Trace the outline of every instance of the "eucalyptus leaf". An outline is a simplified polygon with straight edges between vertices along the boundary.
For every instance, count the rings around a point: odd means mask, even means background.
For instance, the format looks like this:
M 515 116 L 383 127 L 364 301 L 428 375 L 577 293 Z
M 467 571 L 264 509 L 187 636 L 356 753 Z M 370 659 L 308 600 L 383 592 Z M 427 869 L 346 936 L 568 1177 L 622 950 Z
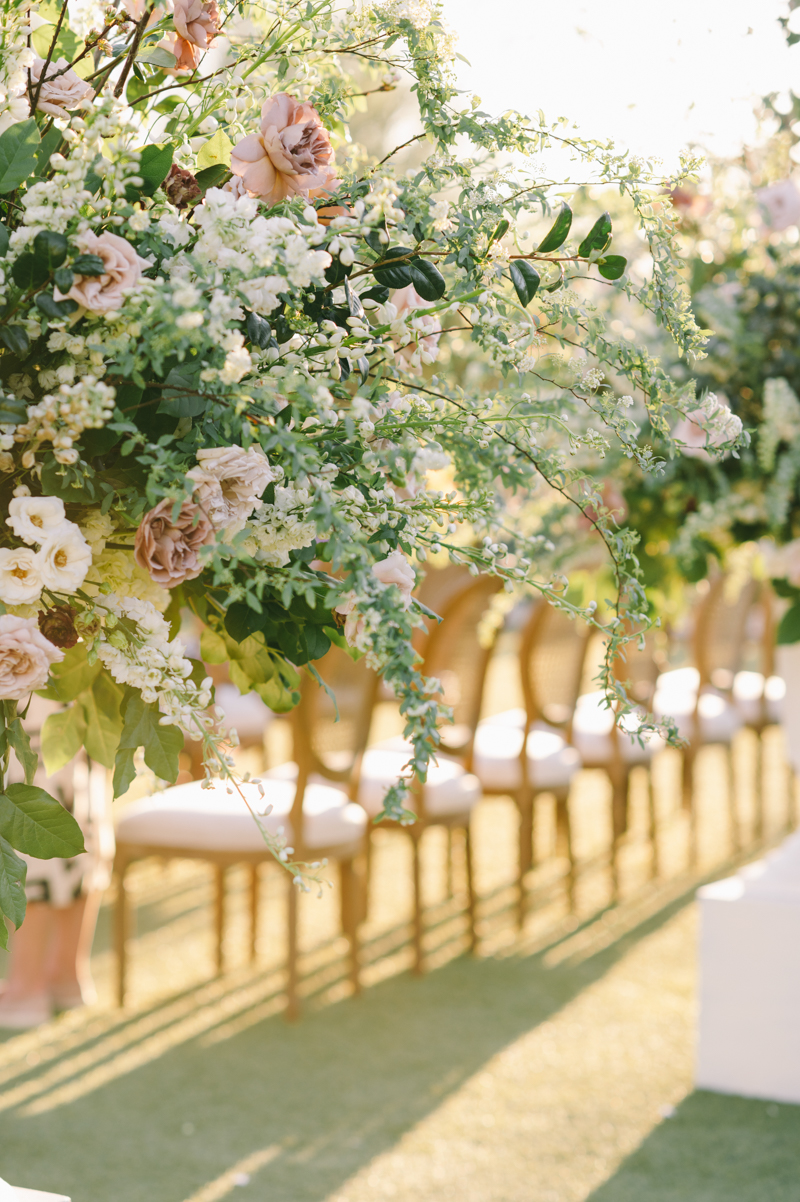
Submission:
M 548 253 L 561 247 L 566 240 L 570 230 L 573 215 L 570 206 L 564 202 L 554 223 L 550 230 L 537 248 L 539 253 Z

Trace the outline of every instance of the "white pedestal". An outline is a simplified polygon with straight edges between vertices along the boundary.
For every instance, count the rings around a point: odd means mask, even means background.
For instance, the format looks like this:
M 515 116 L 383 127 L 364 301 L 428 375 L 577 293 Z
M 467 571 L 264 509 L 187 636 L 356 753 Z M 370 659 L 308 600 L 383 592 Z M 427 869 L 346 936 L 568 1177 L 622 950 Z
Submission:
M 71 1202 L 68 1196 L 12 1186 L 0 1178 L 0 1202 Z
M 800 1104 L 800 833 L 796 833 L 764 860 L 743 870 L 739 875 L 702 888 L 698 891 L 701 913 L 700 962 L 700 1007 L 696 1077 L 697 1087 L 720 1092 Z

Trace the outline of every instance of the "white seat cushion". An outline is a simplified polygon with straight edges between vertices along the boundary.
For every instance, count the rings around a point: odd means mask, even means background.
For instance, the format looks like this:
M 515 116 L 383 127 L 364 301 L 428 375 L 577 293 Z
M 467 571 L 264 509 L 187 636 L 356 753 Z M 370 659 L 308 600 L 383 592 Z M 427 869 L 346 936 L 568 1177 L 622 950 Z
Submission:
M 655 714 L 659 717 L 672 716 L 675 720 L 681 737 L 690 739 L 694 731 L 693 715 L 697 706 L 701 740 L 705 743 L 729 743 L 743 724 L 743 719 L 736 706 L 719 694 L 711 691 L 700 694 L 699 702 L 695 690 L 680 691 L 676 688 L 659 690 L 655 694 L 653 706 Z
M 482 793 L 480 782 L 476 776 L 465 772 L 464 768 L 454 760 L 441 756 L 429 768 L 424 788 L 424 801 L 427 815 L 432 818 L 467 813 L 478 803 Z M 387 789 L 399 780 L 404 766 L 413 754 L 413 747 L 402 740 L 387 740 L 388 746 L 380 745 L 369 748 L 365 753 L 362 761 L 358 800 L 371 817 L 381 812 Z M 413 800 L 409 805 L 413 810 Z
M 520 759 L 525 721 L 525 710 L 514 708 L 480 722 L 476 732 L 473 762 L 474 770 L 484 788 L 493 792 L 514 791 L 521 786 Z M 536 789 L 567 788 L 581 766 L 579 754 L 557 730 L 541 725 L 533 728 L 528 735 L 527 748 L 530 782 Z
M 117 841 L 157 846 L 228 852 L 254 852 L 264 849 L 264 842 L 257 824 L 236 790 L 229 794 L 226 786 L 217 780 L 210 789 L 202 789 L 202 782 L 191 781 L 133 803 L 124 810 L 117 827 Z M 307 787 L 304 799 L 304 842 L 308 848 L 333 847 L 357 841 L 364 834 L 367 818 L 363 808 L 349 801 L 343 790 L 314 782 Z M 239 785 L 252 810 L 261 815 L 269 804 L 273 811 L 261 820 L 267 830 L 274 834 L 282 826 L 291 845 L 294 838 L 289 818 L 296 788 L 292 781 L 264 780 L 264 797 L 254 783 Z
M 659 675 L 656 684 L 656 693 L 677 692 L 682 694 L 689 692 L 696 694 L 700 683 L 700 675 L 697 668 L 689 666 L 682 668 L 670 670 Z
M 607 765 L 614 758 L 615 750 L 612 733 L 614 724 L 614 714 L 605 704 L 605 694 L 602 690 L 579 696 L 573 720 L 573 742 L 585 766 Z M 622 717 L 617 733 L 619 749 L 625 762 L 632 765 L 649 763 L 656 751 L 664 747 L 664 740 L 654 735 L 642 745 L 633 735 L 624 733 L 637 729 L 636 715 Z
M 261 740 L 268 725 L 274 718 L 274 714 L 254 691 L 243 695 L 233 684 L 223 683 L 215 688 L 215 703 L 224 711 L 225 717 L 223 721 L 227 729 L 235 728 L 241 742 L 249 742 Z
M 771 723 L 780 723 L 786 687 L 784 680 L 778 676 L 771 676 L 765 680 L 762 673 L 741 670 L 735 677 L 733 687 L 733 697 L 737 708 L 745 723 L 755 725 L 762 721 L 762 695 L 766 704 L 766 719 Z

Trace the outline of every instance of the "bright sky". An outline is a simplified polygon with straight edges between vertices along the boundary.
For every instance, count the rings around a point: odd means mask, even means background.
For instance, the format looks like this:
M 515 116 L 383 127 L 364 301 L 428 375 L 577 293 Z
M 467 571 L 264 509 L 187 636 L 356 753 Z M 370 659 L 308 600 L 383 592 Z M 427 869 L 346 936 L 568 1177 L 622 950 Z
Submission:
M 800 43 L 788 49 L 776 17 L 788 14 L 788 0 L 527 0 L 444 0 L 446 19 L 459 35 L 459 49 L 472 65 L 460 64 L 459 83 L 481 95 L 483 110 L 496 113 L 510 107 L 529 113 L 542 108 L 549 119 L 564 115 L 577 122 L 584 137 L 612 138 L 635 152 L 660 157 L 668 170 L 677 165 L 679 148 L 695 141 L 717 154 L 731 154 L 754 133 L 753 99 L 772 91 L 800 90 Z

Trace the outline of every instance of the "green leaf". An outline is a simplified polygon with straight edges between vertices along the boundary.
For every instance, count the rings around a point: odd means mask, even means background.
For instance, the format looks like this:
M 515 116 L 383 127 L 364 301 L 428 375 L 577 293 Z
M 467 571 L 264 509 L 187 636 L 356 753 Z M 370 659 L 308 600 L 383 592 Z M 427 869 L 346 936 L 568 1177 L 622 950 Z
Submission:
M 176 56 L 161 47 L 156 46 L 149 49 L 146 53 L 139 56 L 139 61 L 159 68 L 174 69 L 176 62 Z
M 136 771 L 134 761 L 134 749 L 121 748 L 117 751 L 113 779 L 113 796 L 117 798 L 125 794 L 136 777 Z
M 36 235 L 33 244 L 33 252 L 37 260 L 46 270 L 48 276 L 61 266 L 67 256 L 67 238 L 62 234 L 48 230 L 44 230 Z
M 77 753 L 83 745 L 86 734 L 86 722 L 83 709 L 77 702 L 68 708 L 47 716 L 42 726 L 41 739 L 41 747 L 45 770 L 48 775 L 52 775 L 67 764 Z
M 288 690 L 280 678 L 276 676 L 274 679 L 264 684 L 258 684 L 254 686 L 254 690 L 261 698 L 271 711 L 277 713 L 288 713 L 299 704 L 299 694 Z
M 548 253 L 557 249 L 566 241 L 572 222 L 572 210 L 568 204 L 562 203 L 559 213 L 551 229 L 537 248 L 540 253 Z
M 25 916 L 26 902 L 24 886 L 27 869 L 27 864 L 17 856 L 9 842 L 0 835 L 0 914 L 9 918 L 18 930 Z M 0 916 L 0 946 L 8 948 L 8 932 L 5 924 Z
M 71 265 L 71 270 L 75 273 L 81 275 L 94 277 L 103 275 L 106 269 L 103 259 L 96 255 L 92 254 L 80 254 L 73 261 Z
M 13 749 L 24 772 L 26 784 L 32 784 L 38 765 L 38 757 L 32 750 L 29 734 L 23 727 L 21 721 L 17 716 L 7 727 L 7 736 L 9 744 Z
M 201 657 L 206 664 L 220 664 L 228 661 L 229 653 L 225 638 L 208 628 L 204 628 L 201 635 L 200 646 Z
M 782 618 L 777 631 L 776 641 L 778 645 L 792 644 L 800 641 L 800 601 L 789 608 Z
M 42 292 L 35 297 L 35 304 L 38 309 L 49 318 L 60 320 L 64 319 L 79 308 L 79 304 L 70 298 L 60 301 L 55 301 L 53 294 Z
M 102 668 L 102 664 L 98 660 L 93 664 L 88 663 L 86 645 L 79 642 L 76 646 L 66 651 L 63 661 L 51 667 L 51 683 L 47 690 L 40 690 L 40 695 L 66 703 L 73 700 L 81 693 L 88 689 Z
M 86 724 L 85 745 L 87 754 L 106 768 L 114 768 L 116 754 L 123 728 L 121 709 L 123 690 L 105 672 L 96 677 L 90 690 L 82 694 L 78 700 L 82 706 Z
M 383 252 L 383 263 L 373 267 L 373 275 L 377 282 L 393 289 L 403 288 L 412 282 L 412 275 L 407 263 L 413 252 L 404 247 L 390 247 Z M 400 258 L 405 261 L 398 263 L 390 263 L 385 261 Z
M 0 136 L 0 193 L 12 192 L 33 173 L 36 167 L 36 152 L 41 140 L 36 122 L 33 117 L 9 126 Z
M 612 227 L 611 219 L 609 212 L 604 212 L 596 221 L 587 235 L 579 245 L 578 254 L 582 257 L 589 257 L 592 253 L 604 250 L 610 240 Z
M 120 748 L 134 751 L 141 745 L 144 749 L 145 764 L 161 779 L 174 783 L 179 771 L 179 755 L 184 745 L 184 737 L 179 728 L 173 725 L 162 726 L 158 723 L 161 715 L 156 705 L 148 705 L 137 691 L 132 690 L 124 707 L 124 724 L 119 744 Z
M 14 263 L 11 270 L 12 277 L 16 285 L 25 291 L 40 287 L 47 281 L 49 273 L 44 263 L 30 250 L 21 255 Z
M 513 285 L 519 299 L 523 306 L 527 306 L 534 297 L 540 284 L 540 274 L 527 260 L 515 260 L 510 263 L 510 274 Z
M 612 280 L 618 279 L 624 274 L 627 264 L 627 258 L 617 255 L 610 255 L 602 258 L 598 260 L 598 269 L 600 273 L 605 279 Z
M 55 799 L 40 788 L 25 784 L 12 784 L 7 786 L 5 794 L 0 794 L 0 833 L 21 853 L 43 859 L 73 857 L 85 851 L 82 831 L 75 818 Z
M 168 174 L 173 161 L 175 146 L 172 142 L 149 145 L 142 149 L 138 174 L 145 180 L 141 192 L 148 197 L 153 196 Z
M 165 389 L 157 409 L 157 413 L 164 413 L 179 417 L 192 417 L 203 413 L 210 403 L 206 397 L 196 395 L 200 382 L 201 364 L 195 365 L 182 365 L 171 370 L 165 381 Z
M 41 177 L 49 167 L 50 156 L 57 151 L 62 141 L 62 133 L 54 124 L 44 136 L 36 152 L 36 164 L 35 173 L 37 177 Z
M 201 148 L 197 156 L 197 171 L 214 166 L 221 165 L 229 168 L 231 163 L 231 152 L 234 146 L 224 130 L 220 128 L 212 136 Z
M 0 224 L 0 257 L 5 257 L 9 246 L 9 234 L 7 228 L 3 225 Z
M 502 219 L 493 232 L 489 240 L 489 246 L 503 237 L 509 229 L 509 221 L 506 219 Z
M 224 180 L 229 171 L 229 167 L 224 163 L 219 163 L 200 170 L 196 173 L 195 178 L 198 185 L 204 193 L 209 189 L 216 186 Z
M 409 261 L 408 267 L 414 287 L 422 299 L 433 302 L 443 297 L 446 290 L 446 281 L 436 267 L 429 261 L 415 257 Z
M 13 325 L 0 326 L 0 341 L 13 353 L 23 358 L 30 349 L 30 341 L 26 331 L 21 326 Z
M 56 286 L 62 293 L 66 294 L 70 289 L 74 283 L 75 277 L 71 269 L 67 268 L 60 268 L 54 272 L 54 281 Z
M 21 399 L 10 397 L 0 397 L 0 424 L 9 425 L 17 425 L 21 424 L 27 420 L 27 407 L 25 402 Z

